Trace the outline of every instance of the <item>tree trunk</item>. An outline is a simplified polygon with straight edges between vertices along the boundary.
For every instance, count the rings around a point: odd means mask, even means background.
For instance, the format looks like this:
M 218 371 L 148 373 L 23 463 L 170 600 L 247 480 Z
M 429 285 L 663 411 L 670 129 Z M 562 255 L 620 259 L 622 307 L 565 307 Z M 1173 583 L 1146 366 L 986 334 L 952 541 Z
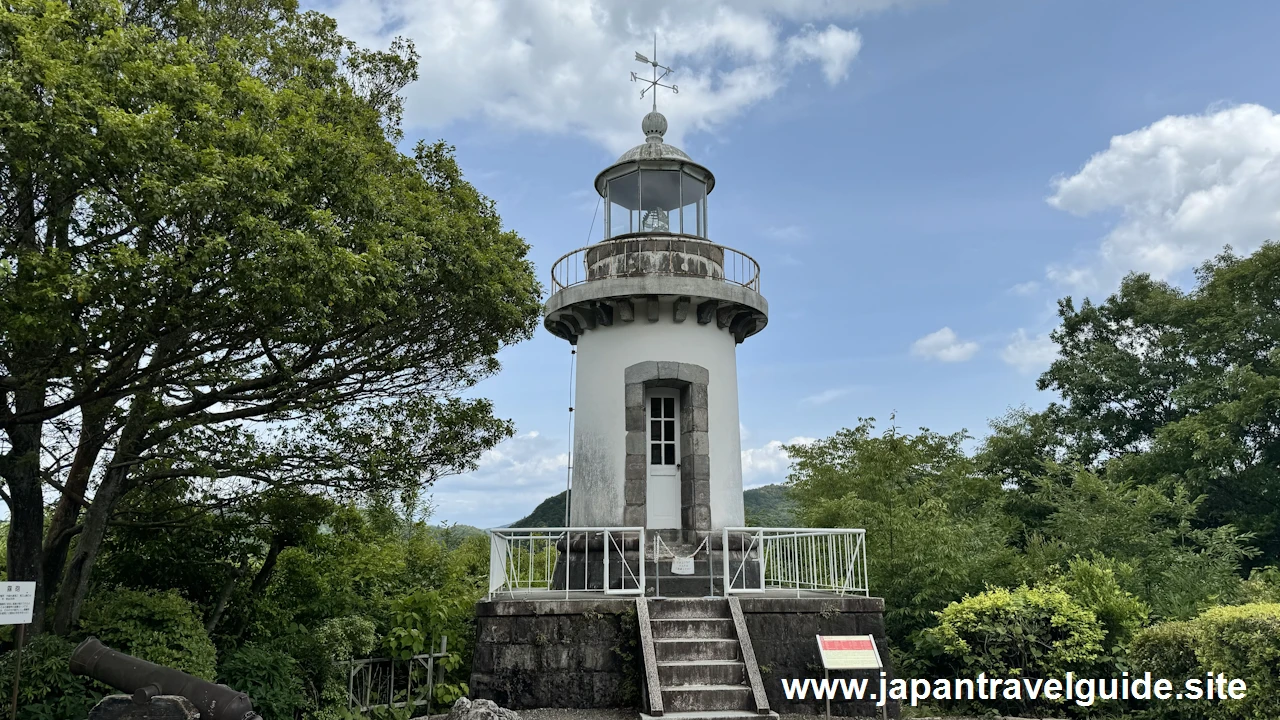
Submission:
M 205 627 L 207 632 L 212 634 L 219 624 L 236 585 L 246 572 L 248 564 L 248 560 L 242 560 L 239 566 L 231 571 L 219 595 L 217 602 L 206 623 Z
M 110 518 L 117 502 L 127 492 L 134 465 L 145 443 L 147 423 L 146 398 L 135 397 L 129 418 L 121 435 L 119 444 L 89 507 L 84 517 L 83 528 L 73 554 L 67 562 L 57 600 L 53 631 L 60 636 L 66 636 L 78 622 L 83 603 L 90 586 L 91 571 L 105 536 Z
M 78 522 L 92 472 L 106 440 L 105 425 L 111 403 L 101 402 L 83 406 L 79 443 L 60 498 L 50 522 L 44 541 L 43 571 L 46 599 L 52 599 L 56 593 L 66 561 L 75 526 Z
M 7 578 L 16 581 L 36 581 L 35 602 L 30 630 L 33 635 L 43 631 L 44 615 L 44 597 L 41 541 L 43 533 L 44 511 L 40 459 L 42 422 L 15 424 L 6 429 L 11 448 L 4 464 L 4 475 L 8 486 L 10 519 L 7 540 Z M 19 414 L 38 411 L 43 405 L 45 391 L 41 388 L 37 390 L 26 389 L 15 392 L 15 411 Z

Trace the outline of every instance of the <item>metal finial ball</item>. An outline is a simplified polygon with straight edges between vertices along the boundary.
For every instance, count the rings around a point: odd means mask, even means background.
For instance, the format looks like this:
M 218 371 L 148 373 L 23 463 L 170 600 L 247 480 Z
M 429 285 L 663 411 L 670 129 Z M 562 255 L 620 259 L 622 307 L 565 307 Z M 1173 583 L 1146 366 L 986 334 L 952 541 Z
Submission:
M 663 136 L 669 127 L 666 118 L 659 112 L 654 111 L 645 115 L 642 121 L 642 129 L 646 137 L 649 142 L 662 142 Z

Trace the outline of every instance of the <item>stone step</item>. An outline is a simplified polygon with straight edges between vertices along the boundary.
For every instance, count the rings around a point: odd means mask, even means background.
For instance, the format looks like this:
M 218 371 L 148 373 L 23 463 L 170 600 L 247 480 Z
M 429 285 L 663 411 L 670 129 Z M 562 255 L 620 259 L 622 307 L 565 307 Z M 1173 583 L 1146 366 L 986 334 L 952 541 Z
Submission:
M 668 639 L 654 639 L 654 647 L 657 662 L 704 660 L 735 661 L 741 660 L 740 646 L 736 639 Z
M 664 689 L 684 685 L 734 685 L 746 683 L 745 663 L 738 661 L 701 660 L 703 661 L 671 661 L 658 663 L 658 673 L 660 680 L 660 687 Z
M 736 639 L 736 631 L 731 618 L 661 618 L 650 620 L 654 638 L 703 638 Z
M 649 612 L 651 618 L 660 619 L 683 618 L 730 618 L 730 613 L 727 600 L 723 598 L 670 598 L 672 599 L 654 600 L 649 602 Z
M 668 710 L 673 712 L 686 711 L 724 710 L 754 710 L 754 703 L 750 689 L 744 685 L 688 685 L 662 689 L 664 711 Z
M 646 586 L 650 597 L 660 596 L 664 598 L 701 598 L 709 596 L 720 597 L 723 591 L 723 583 L 718 579 L 709 582 L 705 574 L 689 576 L 664 576 L 659 580 L 651 575 L 646 577 Z

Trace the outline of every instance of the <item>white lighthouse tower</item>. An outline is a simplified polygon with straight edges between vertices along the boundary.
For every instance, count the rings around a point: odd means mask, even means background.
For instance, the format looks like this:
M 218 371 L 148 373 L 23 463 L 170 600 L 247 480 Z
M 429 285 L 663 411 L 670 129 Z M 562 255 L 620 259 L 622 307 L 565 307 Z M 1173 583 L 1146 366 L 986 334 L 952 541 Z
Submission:
M 545 328 L 576 346 L 577 366 L 570 525 L 575 526 L 643 526 L 670 538 L 696 542 L 713 531 L 744 524 L 736 356 L 736 346 L 765 327 L 769 308 L 760 293 L 759 267 L 750 256 L 710 240 L 707 199 L 716 184 L 712 172 L 663 139 L 668 122 L 654 107 L 641 121 L 645 139 L 597 176 L 594 183 L 605 207 L 603 239 L 562 257 L 552 269 L 552 294 L 545 306 Z

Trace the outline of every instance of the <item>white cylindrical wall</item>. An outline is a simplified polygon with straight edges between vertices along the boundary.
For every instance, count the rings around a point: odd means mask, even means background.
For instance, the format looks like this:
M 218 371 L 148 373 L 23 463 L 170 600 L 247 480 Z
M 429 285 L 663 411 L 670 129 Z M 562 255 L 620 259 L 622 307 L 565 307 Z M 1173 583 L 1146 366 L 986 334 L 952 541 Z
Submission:
M 588 330 L 578 339 L 571 523 L 575 526 L 621 526 L 623 521 L 626 450 L 625 402 L 625 368 L 646 361 L 671 361 L 698 365 L 708 370 L 708 436 L 710 471 L 710 509 L 713 529 L 746 524 L 744 518 L 735 340 L 732 334 L 713 323 L 697 324 L 692 307 L 684 323 L 673 322 L 671 301 L 660 302 L 659 322 L 649 322 L 646 301 L 636 300 L 634 320 Z

